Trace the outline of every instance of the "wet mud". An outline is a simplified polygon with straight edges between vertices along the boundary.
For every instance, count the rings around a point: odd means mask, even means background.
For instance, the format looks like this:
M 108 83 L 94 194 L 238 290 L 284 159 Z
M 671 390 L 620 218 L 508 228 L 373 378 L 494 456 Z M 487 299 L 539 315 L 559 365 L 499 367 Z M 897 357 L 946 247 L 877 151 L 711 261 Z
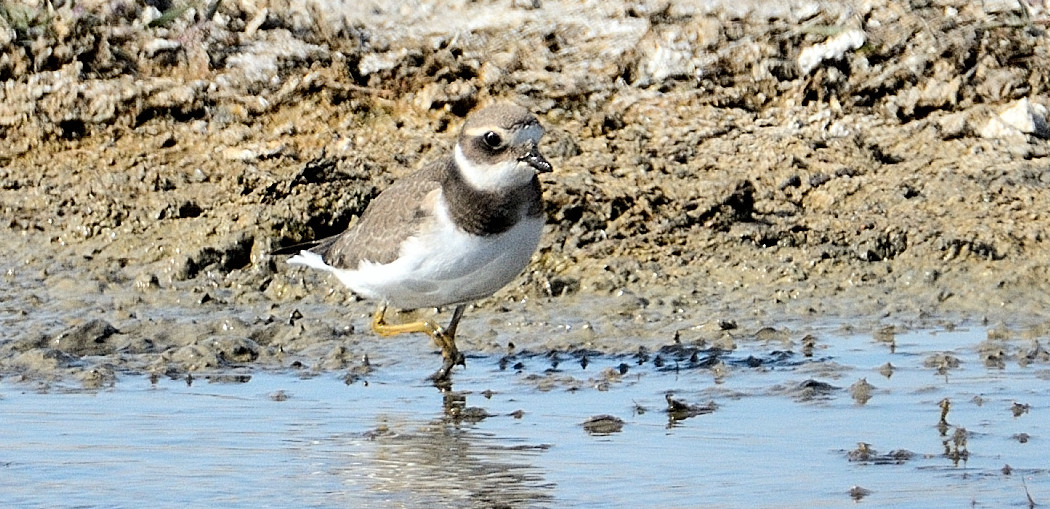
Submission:
M 10 431 L 0 436 L 0 491 L 8 503 L 21 507 L 128 505 L 160 497 L 183 506 L 257 507 L 261 505 L 455 507 L 691 506 L 700 500 L 717 507 L 838 506 L 856 501 L 883 506 L 1025 506 L 1042 503 L 1050 492 L 1050 470 L 1046 469 L 1048 423 L 1039 416 L 1049 401 L 1039 384 L 1046 379 L 1048 360 L 1022 361 L 1037 342 L 1014 337 L 990 337 L 980 328 L 894 334 L 892 343 L 865 334 L 821 335 L 812 356 L 785 353 L 774 344 L 748 340 L 733 352 L 670 346 L 644 355 L 573 351 L 520 353 L 509 367 L 499 355 L 474 356 L 449 391 L 439 393 L 423 379 L 432 369 L 411 360 L 387 365 L 350 379 L 339 373 L 238 367 L 167 377 L 126 376 L 111 391 L 35 385 L 6 378 L 0 381 L 0 401 Z M 991 343 L 1004 353 L 1002 367 L 990 367 L 983 361 Z M 958 361 L 944 370 L 925 361 L 937 355 Z M 716 355 L 721 364 L 688 361 Z M 863 386 L 869 398 L 859 401 L 856 388 Z
M 210 3 L 15 2 L 0 11 L 0 234 L 7 251 L 0 263 L 0 373 L 24 379 L 106 386 L 125 372 L 167 376 L 245 366 L 359 373 L 404 361 L 436 364 L 422 338 L 378 339 L 366 330 L 372 306 L 320 275 L 291 267 L 268 253 L 279 247 L 339 232 L 392 180 L 447 152 L 466 112 L 496 99 L 517 101 L 534 111 L 548 130 L 542 149 L 556 170 L 543 178 L 548 227 L 533 263 L 515 283 L 469 310 L 460 331 L 461 350 L 480 356 L 583 350 L 621 354 L 681 344 L 732 351 L 739 341 L 760 340 L 803 349 L 807 333 L 832 323 L 870 332 L 970 322 L 1031 337 L 1045 334 L 1048 304 L 1048 195 L 1046 14 L 1026 2 L 852 3 L 713 4 L 513 2 L 509 5 L 452 2 L 398 8 L 247 2 Z

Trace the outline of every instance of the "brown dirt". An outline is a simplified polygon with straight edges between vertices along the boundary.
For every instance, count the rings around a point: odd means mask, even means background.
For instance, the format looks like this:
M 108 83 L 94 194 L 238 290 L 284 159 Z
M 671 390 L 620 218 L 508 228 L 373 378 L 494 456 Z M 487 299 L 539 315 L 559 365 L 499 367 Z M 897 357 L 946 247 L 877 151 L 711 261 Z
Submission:
M 7 248 L 0 301 L 0 371 L 47 378 L 73 374 L 88 384 L 106 383 L 121 369 L 173 374 L 254 363 L 322 369 L 359 369 L 361 355 L 381 348 L 364 327 L 371 304 L 357 301 L 332 282 L 265 255 L 276 247 L 341 231 L 388 183 L 447 151 L 466 112 L 497 99 L 517 101 L 534 111 L 549 130 L 542 149 L 557 170 L 544 179 L 549 228 L 533 264 L 519 281 L 469 313 L 460 337 L 465 349 L 497 351 L 510 342 L 534 348 L 593 348 L 625 351 L 672 341 L 733 341 L 773 326 L 797 341 L 805 327 L 840 323 L 864 329 L 975 322 L 1045 334 L 1048 307 L 1050 178 L 1045 117 L 1050 59 L 1045 13 L 1013 2 L 868 2 L 861 5 L 801 2 L 773 7 L 689 7 L 642 1 L 631 6 L 552 1 L 458 2 L 393 11 L 370 5 L 332 9 L 297 3 L 243 1 L 218 4 L 155 2 L 162 9 L 126 2 L 7 3 L 0 12 L 0 234 Z M 1017 104 L 1030 104 L 1029 129 L 1010 127 Z

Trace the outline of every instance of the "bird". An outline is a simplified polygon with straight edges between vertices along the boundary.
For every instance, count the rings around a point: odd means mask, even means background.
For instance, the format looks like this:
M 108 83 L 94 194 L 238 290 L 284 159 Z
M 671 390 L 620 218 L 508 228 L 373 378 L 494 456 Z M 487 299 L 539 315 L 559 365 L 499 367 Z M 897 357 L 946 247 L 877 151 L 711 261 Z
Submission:
M 344 285 L 362 297 L 379 301 L 371 322 L 372 331 L 384 337 L 407 333 L 427 333 L 442 350 L 442 367 L 430 377 L 436 383 L 448 383 L 453 367 L 466 364 L 455 343 L 456 330 L 468 304 L 494 294 L 523 272 L 537 249 L 546 222 L 539 174 L 552 172 L 552 166 L 537 148 L 545 131 L 535 115 L 522 106 L 511 103 L 497 103 L 467 114 L 451 154 L 445 155 L 392 184 L 371 201 L 355 223 L 341 233 L 308 244 L 286 262 L 332 273 Z M 388 307 L 402 309 L 439 308 L 454 306 L 450 322 L 444 328 L 433 319 L 399 324 L 388 323 L 385 315 Z

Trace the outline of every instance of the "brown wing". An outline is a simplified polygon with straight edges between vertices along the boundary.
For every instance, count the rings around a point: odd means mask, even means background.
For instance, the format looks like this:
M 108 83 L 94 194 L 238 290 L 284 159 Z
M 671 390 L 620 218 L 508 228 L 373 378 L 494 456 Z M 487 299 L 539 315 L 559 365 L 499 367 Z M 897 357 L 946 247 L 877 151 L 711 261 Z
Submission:
M 423 207 L 426 195 L 441 187 L 440 179 L 450 161 L 446 159 L 434 163 L 396 182 L 372 200 L 358 221 L 345 232 L 323 240 L 311 251 L 320 255 L 329 266 L 345 269 L 356 269 L 362 260 L 383 264 L 391 262 L 397 258 L 403 241 L 416 233 L 422 224 L 428 219 L 430 212 Z

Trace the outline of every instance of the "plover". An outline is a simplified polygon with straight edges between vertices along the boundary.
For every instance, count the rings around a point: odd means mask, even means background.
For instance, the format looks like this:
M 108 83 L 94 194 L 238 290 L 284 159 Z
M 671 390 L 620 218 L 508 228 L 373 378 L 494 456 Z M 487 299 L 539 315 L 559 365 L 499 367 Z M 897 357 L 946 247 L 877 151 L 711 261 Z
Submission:
M 438 382 L 446 381 L 455 364 L 466 364 L 453 339 L 467 304 L 491 295 L 511 281 L 526 267 L 537 247 L 545 223 L 539 175 L 553 169 L 536 147 L 545 130 L 531 112 L 515 104 L 494 104 L 471 114 L 465 121 L 452 153 L 399 180 L 371 201 L 356 223 L 342 233 L 319 241 L 287 261 L 330 272 L 355 293 L 380 302 L 370 325 L 381 337 L 414 332 L 427 333 L 442 349 L 443 365 L 431 378 Z M 403 309 L 455 306 L 447 328 L 429 320 L 391 325 L 384 320 L 387 306 Z

